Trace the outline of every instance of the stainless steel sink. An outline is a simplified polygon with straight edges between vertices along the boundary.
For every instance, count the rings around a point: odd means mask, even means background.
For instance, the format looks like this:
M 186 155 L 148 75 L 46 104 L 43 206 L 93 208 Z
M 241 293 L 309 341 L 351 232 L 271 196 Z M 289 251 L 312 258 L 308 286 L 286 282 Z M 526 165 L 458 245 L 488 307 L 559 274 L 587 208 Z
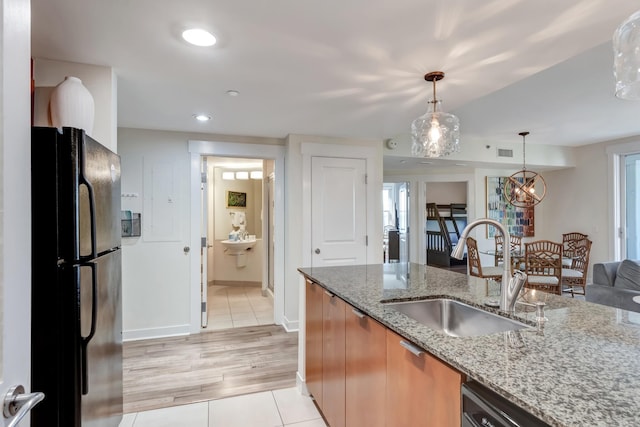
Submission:
M 441 298 L 424 300 L 393 303 L 385 304 L 391 308 L 431 328 L 455 337 L 465 337 L 487 335 L 495 333 L 530 328 L 527 324 L 486 311 L 452 299 Z

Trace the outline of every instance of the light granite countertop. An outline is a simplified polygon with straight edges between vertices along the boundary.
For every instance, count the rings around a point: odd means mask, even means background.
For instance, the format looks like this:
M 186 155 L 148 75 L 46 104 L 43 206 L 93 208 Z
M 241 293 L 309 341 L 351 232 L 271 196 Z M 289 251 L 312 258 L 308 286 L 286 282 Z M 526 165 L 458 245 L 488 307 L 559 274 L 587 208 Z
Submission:
M 384 302 L 441 297 L 447 297 L 492 311 L 483 304 L 488 298 L 499 299 L 499 289 L 497 283 L 445 270 L 417 264 L 378 264 L 358 266 L 299 268 L 300 272 L 344 300 L 457 369 L 503 396 L 553 426 L 640 426 L 640 314 L 565 297 L 538 292 L 536 296 L 546 302 L 545 313 L 548 320 L 540 325 L 535 323 L 535 309 L 516 303 L 516 318 L 531 324 L 533 328 L 515 333 L 499 333 L 475 337 L 452 337 L 423 325 L 386 306 Z

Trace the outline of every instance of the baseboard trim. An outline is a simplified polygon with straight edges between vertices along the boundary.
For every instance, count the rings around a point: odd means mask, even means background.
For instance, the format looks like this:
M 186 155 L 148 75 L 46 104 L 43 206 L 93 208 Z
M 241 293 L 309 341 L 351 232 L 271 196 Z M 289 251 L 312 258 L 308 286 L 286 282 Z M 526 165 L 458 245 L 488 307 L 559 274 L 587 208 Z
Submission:
M 286 318 L 284 315 L 282 325 L 288 333 L 289 332 L 298 332 L 299 330 L 299 321 L 291 321 Z
M 306 382 L 301 376 L 299 371 L 297 371 L 296 374 L 296 386 L 298 390 L 302 395 L 306 396 L 310 396 L 310 394 L 307 387 L 306 386 Z
M 158 328 L 139 329 L 123 331 L 123 341 L 132 341 L 168 337 L 190 335 L 190 325 L 186 324 L 184 325 L 180 325 Z
M 220 280 L 208 281 L 208 287 L 213 285 L 218 286 L 228 286 L 233 287 L 231 286 L 246 287 L 262 287 L 262 282 L 258 281 L 238 281 Z

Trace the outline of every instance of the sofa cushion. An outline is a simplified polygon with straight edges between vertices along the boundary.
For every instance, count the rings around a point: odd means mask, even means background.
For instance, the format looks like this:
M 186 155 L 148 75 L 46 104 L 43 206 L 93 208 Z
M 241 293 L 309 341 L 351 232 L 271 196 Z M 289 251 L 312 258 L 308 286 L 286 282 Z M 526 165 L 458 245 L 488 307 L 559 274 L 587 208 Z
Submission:
M 623 289 L 640 290 L 640 262 L 626 259 L 622 261 L 618 267 L 615 280 L 614 287 Z

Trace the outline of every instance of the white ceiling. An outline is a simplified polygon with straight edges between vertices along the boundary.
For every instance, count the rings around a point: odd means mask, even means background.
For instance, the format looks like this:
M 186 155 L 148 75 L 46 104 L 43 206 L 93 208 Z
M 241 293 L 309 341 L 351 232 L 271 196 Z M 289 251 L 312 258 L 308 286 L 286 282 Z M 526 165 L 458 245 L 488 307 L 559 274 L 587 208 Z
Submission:
M 447 77 L 437 85 L 445 109 L 461 117 L 461 145 L 480 140 L 519 142 L 518 131 L 530 130 L 527 143 L 580 145 L 640 134 L 640 104 L 614 98 L 613 87 L 611 36 L 618 25 L 640 7 L 638 0 L 564 0 L 542 1 L 520 0 L 253 0 L 32 0 L 32 56 L 113 67 L 118 77 L 118 126 L 125 127 L 284 138 L 289 133 L 380 139 L 407 136 L 411 120 L 425 112 L 432 86 L 422 78 L 427 71 L 443 70 Z M 220 40 L 215 47 L 201 48 L 188 45 L 178 35 L 190 25 L 211 30 Z M 214 119 L 204 124 L 193 121 L 192 114 L 202 112 L 212 115 Z M 238 98 L 226 95 L 227 89 L 240 91 Z

